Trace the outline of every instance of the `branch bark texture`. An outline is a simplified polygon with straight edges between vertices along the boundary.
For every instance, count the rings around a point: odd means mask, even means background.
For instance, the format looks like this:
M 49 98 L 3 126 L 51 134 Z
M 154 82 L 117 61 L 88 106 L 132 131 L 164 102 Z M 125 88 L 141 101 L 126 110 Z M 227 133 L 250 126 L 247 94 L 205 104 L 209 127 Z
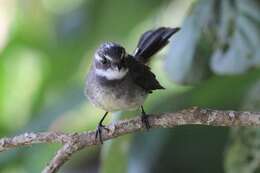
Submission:
M 154 114 L 149 117 L 149 122 L 152 128 L 169 128 L 178 126 L 183 125 L 197 125 L 220 126 L 234 127 L 237 126 L 260 127 L 260 112 L 250 112 L 228 111 L 205 109 L 195 107 L 172 113 L 168 113 Z M 63 145 L 60 150 L 58 150 L 54 157 L 44 169 L 42 172 L 45 173 L 53 173 L 57 172 L 62 165 L 76 152 L 86 147 L 100 144 L 100 142 L 95 139 L 95 131 L 85 131 L 87 132 L 75 133 L 49 132 L 35 133 L 25 133 L 14 137 L 8 138 L 4 138 L 0 139 L 0 152 L 14 148 L 19 147 L 25 146 L 29 146 L 33 144 L 46 143 L 59 143 Z M 104 130 L 102 134 L 103 140 L 107 140 L 121 136 L 127 134 L 145 130 L 141 120 L 140 115 L 136 117 L 131 119 L 126 120 L 122 120 L 107 126 L 109 131 Z

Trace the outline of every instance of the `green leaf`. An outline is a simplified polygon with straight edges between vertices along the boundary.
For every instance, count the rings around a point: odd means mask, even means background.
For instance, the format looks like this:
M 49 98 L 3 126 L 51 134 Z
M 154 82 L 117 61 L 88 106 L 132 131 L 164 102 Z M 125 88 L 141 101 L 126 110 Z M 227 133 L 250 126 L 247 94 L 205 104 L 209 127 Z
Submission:
M 212 31 L 214 27 L 212 24 L 212 18 L 214 14 L 214 6 L 217 4 L 213 1 L 202 0 L 197 3 L 192 10 L 190 15 L 186 17 L 180 31 L 175 35 L 173 37 L 170 43 L 170 50 L 165 61 L 166 70 L 170 78 L 174 81 L 181 84 L 195 84 L 200 82 L 201 80 L 206 79 L 210 76 L 209 65 L 209 56 L 211 55 L 214 42 L 214 32 Z
M 260 43 L 260 24 L 259 20 L 260 12 L 260 4 L 255 0 L 250 0 L 246 3 L 240 0 L 238 1 L 223 1 L 222 0 L 223 4 L 219 10 L 223 12 L 219 14 L 219 22 L 217 26 L 219 29 L 217 32 L 218 36 L 216 41 L 219 42 L 219 46 L 214 52 L 211 58 L 211 63 L 210 61 L 211 69 L 217 74 L 227 74 L 231 75 L 244 73 L 250 69 L 256 67 L 260 65 L 259 47 Z M 252 9 L 249 12 L 248 9 Z

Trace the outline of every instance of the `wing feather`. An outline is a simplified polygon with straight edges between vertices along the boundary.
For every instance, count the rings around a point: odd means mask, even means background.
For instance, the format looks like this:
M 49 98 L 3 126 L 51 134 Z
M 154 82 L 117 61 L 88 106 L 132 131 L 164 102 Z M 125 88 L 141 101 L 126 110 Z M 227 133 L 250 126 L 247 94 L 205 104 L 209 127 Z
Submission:
M 157 80 L 155 74 L 151 72 L 149 67 L 146 65 L 137 61 L 132 57 L 128 57 L 130 58 L 127 58 L 127 63 L 130 70 L 129 73 L 131 76 L 131 77 L 135 83 L 148 92 L 152 92 L 152 90 L 161 89 L 165 89 L 161 85 Z

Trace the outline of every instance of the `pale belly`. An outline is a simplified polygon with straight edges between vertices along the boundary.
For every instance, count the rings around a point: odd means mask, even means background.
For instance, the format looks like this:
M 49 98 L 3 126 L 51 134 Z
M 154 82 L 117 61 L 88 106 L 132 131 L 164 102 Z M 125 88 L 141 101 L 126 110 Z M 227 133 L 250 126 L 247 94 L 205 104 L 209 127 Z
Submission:
M 90 101 L 96 106 L 101 108 L 108 112 L 119 111 L 133 110 L 138 108 L 143 104 L 145 100 L 147 95 L 146 95 L 139 93 L 139 95 L 136 94 L 130 97 L 126 93 L 126 95 L 121 94 L 123 95 L 114 94 L 113 92 L 109 91 L 100 91 L 100 90 L 95 92 L 96 94 L 94 98 L 89 97 Z
M 87 84 L 85 92 L 90 102 L 96 106 L 97 107 L 101 108 L 106 111 L 109 112 L 119 111 L 132 110 L 139 108 L 144 102 L 147 96 L 147 92 L 146 92 L 138 86 L 133 84 L 129 84 L 128 80 L 112 87 L 103 86 L 98 83 L 94 83 L 98 81 L 92 80 L 87 83 Z

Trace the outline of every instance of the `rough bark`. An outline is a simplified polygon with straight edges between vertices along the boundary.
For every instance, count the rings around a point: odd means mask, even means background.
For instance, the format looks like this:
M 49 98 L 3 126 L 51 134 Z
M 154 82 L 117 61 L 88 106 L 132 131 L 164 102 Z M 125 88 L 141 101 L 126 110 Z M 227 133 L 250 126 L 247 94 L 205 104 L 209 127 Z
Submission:
M 224 126 L 233 127 L 237 126 L 260 127 L 260 112 L 250 112 L 228 111 L 205 109 L 194 107 L 192 108 L 183 110 L 178 112 L 172 113 L 166 113 L 156 114 L 149 116 L 149 122 L 152 128 L 169 128 L 182 125 L 196 125 L 219 126 Z M 100 142 L 95 139 L 95 131 L 85 131 L 87 132 L 75 133 L 47 132 L 37 133 L 25 133 L 21 135 L 10 138 L 4 138 L 0 139 L 0 152 L 14 148 L 24 146 L 29 146 L 33 144 L 44 143 L 60 143 L 63 145 L 60 150 L 58 150 L 56 154 L 47 166 L 44 168 L 43 173 L 52 173 L 57 172 L 62 165 L 76 152 L 86 147 L 100 144 Z M 102 137 L 104 141 L 118 137 L 127 134 L 145 130 L 141 120 L 140 115 L 136 117 L 131 119 L 126 120 L 122 120 L 114 123 L 107 126 L 109 131 L 103 130 Z

